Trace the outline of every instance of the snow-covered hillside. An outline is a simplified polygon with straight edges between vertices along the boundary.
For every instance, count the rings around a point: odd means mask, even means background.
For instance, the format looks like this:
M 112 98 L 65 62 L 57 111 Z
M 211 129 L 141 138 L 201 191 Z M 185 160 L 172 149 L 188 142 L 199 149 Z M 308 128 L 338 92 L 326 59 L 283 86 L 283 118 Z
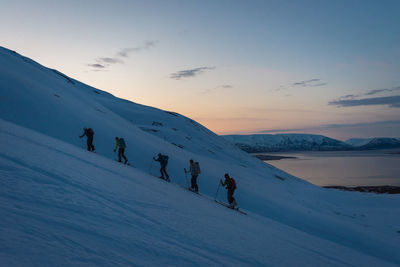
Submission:
M 5 48 L 0 48 L 0 194 L 1 202 L 0 217 L 0 261 L 4 266 L 117 265 L 198 265 L 345 266 L 387 266 L 400 264 L 400 247 L 398 229 L 400 196 L 379 195 L 343 192 L 319 188 L 251 157 L 225 140 L 190 119 L 178 114 L 136 104 L 83 84 L 58 72 L 46 68 Z M 213 202 L 219 179 L 228 171 L 236 180 L 238 188 L 235 194 L 238 203 L 249 215 L 243 215 Z M 178 186 L 186 184 L 183 168 L 187 168 L 190 157 L 200 162 L 202 172 L 199 178 L 200 191 L 205 197 L 194 194 Z M 168 183 L 156 178 L 158 166 L 150 160 L 158 151 L 170 155 L 168 168 L 173 182 Z M 116 163 L 113 150 L 115 136 L 123 136 L 127 144 L 127 155 L 133 167 Z M 97 154 L 85 151 L 85 144 L 78 137 L 85 126 L 94 128 Z M 217 197 L 225 201 L 225 191 L 221 189 Z
M 287 151 L 304 151 L 315 150 L 319 151 L 334 150 L 346 150 L 351 148 L 351 146 L 341 141 L 320 135 L 306 134 L 257 134 L 253 135 L 224 135 L 223 137 L 240 148 L 247 152 L 253 153 L 260 152 Z
M 353 146 L 358 147 L 366 144 L 372 140 L 372 138 L 352 138 L 345 141 L 345 142 L 350 145 Z
M 396 148 L 400 147 L 400 139 L 398 138 L 376 138 L 360 139 L 354 138 L 346 141 L 346 143 L 353 146 L 358 150 L 364 150 L 381 149 L 385 149 Z

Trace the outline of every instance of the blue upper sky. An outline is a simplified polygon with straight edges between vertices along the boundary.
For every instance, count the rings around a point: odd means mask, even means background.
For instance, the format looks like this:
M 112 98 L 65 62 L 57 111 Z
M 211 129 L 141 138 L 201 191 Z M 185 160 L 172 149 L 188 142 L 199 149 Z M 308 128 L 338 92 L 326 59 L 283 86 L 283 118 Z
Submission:
M 93 0 L 69 1 L 33 1 L 3 0 L 1 4 L 0 29 L 2 45 L 34 59 L 45 65 L 59 70 L 77 79 L 121 97 L 137 102 L 179 112 L 198 120 L 218 133 L 304 132 L 325 134 L 329 136 L 343 139 L 351 137 L 400 136 L 400 1 L 97 1 Z

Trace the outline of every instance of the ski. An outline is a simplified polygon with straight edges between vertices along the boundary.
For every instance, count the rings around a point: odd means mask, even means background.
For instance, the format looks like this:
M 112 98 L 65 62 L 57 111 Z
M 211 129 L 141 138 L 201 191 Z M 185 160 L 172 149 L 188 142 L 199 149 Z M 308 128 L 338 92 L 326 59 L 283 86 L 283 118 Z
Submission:
M 180 187 L 181 187 L 193 193 L 198 194 L 198 195 L 203 196 L 201 193 L 195 191 L 190 188 L 180 185 Z
M 238 208 L 233 208 L 231 207 L 227 204 L 221 201 L 215 200 L 215 202 L 230 209 L 234 210 L 242 214 L 247 215 L 247 213 L 243 211 Z
M 167 179 L 163 177 L 159 177 L 155 176 L 158 178 L 167 182 L 171 182 L 170 178 Z
M 133 164 L 132 166 L 129 162 L 125 163 L 121 162 L 117 160 L 116 161 L 116 162 L 126 165 L 134 167 L 133 166 Z

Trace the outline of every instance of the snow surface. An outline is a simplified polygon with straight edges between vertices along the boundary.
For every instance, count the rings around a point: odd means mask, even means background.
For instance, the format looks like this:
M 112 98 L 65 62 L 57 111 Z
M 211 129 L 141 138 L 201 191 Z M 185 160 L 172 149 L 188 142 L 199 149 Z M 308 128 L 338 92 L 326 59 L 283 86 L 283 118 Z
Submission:
M 120 99 L 46 68 L 5 48 L 0 48 L 0 206 L 0 261 L 4 266 L 147 265 L 211 265 L 324 266 L 394 266 L 400 264 L 399 206 L 400 197 L 396 195 L 376 195 L 323 189 L 288 174 L 250 156 L 189 118 Z M 239 204 L 249 215 L 243 215 L 213 202 L 218 182 L 225 172 L 229 172 L 236 180 L 238 187 L 235 196 Z M 200 163 L 202 172 L 199 178 L 200 196 L 183 189 L 180 185 L 186 185 L 183 169 L 191 157 Z M 170 155 L 168 169 L 173 183 L 167 183 L 154 177 L 158 172 L 158 165 L 150 160 L 158 151 Z M 134 167 L 117 164 L 113 150 L 115 136 L 123 136 L 127 144 L 127 156 Z M 93 127 L 95 135 L 96 154 L 85 151 L 84 141 L 78 138 L 84 126 Z M 217 197 L 225 201 L 225 190 L 221 189 Z

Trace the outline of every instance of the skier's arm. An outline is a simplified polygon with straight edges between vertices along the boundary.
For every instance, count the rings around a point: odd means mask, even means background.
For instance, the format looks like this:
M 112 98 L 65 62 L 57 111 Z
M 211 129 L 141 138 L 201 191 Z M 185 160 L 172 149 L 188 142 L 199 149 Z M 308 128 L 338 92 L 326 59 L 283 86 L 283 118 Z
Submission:
M 115 152 L 120 145 L 118 141 L 116 141 L 116 145 L 114 150 Z
M 81 138 L 86 135 L 86 132 L 85 132 L 79 137 Z

